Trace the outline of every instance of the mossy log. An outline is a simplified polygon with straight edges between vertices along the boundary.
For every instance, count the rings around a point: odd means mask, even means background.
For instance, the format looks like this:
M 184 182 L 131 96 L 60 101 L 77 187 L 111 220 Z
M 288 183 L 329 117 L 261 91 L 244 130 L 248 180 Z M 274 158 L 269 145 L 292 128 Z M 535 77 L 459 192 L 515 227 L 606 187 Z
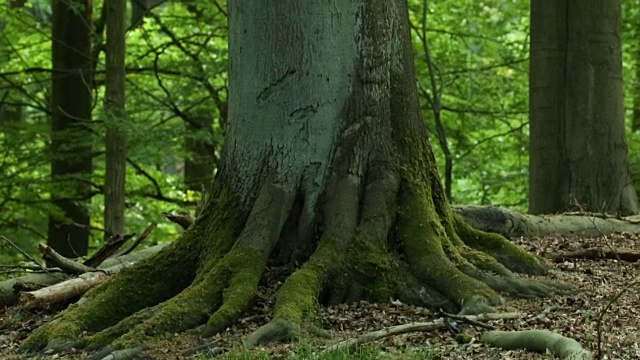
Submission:
M 560 235 L 571 235 L 587 237 L 593 237 L 614 232 L 640 233 L 640 217 L 636 216 L 621 218 L 599 214 L 576 214 L 534 215 L 519 213 L 499 206 L 459 205 L 453 206 L 454 211 L 473 227 L 483 231 L 497 233 L 509 238 L 546 236 L 551 234 Z
M 573 360 L 591 360 L 592 356 L 591 352 L 585 349 L 575 340 L 547 330 L 524 330 L 522 331 L 488 331 L 481 337 L 481 341 L 492 346 L 508 350 L 522 349 L 542 353 L 549 351 L 560 359 Z

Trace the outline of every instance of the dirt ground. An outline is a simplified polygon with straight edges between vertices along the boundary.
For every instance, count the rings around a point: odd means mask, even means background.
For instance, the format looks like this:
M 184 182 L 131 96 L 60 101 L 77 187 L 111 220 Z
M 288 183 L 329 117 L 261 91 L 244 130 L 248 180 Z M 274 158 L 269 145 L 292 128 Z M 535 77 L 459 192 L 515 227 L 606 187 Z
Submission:
M 602 359 L 640 359 L 640 264 L 613 260 L 575 260 L 549 264 L 552 270 L 547 278 L 572 284 L 581 291 L 572 295 L 530 300 L 510 299 L 498 310 L 522 312 L 522 317 L 515 320 L 504 320 L 491 322 L 500 330 L 547 329 L 575 339 L 597 356 L 598 328 L 601 334 Z M 440 316 L 425 309 L 402 304 L 394 301 L 386 304 L 361 303 L 324 308 L 320 311 L 320 318 L 326 329 L 332 330 L 333 338 L 316 342 L 321 347 L 368 332 L 395 325 L 436 320 Z M 507 351 L 487 347 L 478 340 L 483 330 L 458 322 L 465 332 L 474 336 L 468 344 L 458 344 L 446 329 L 424 333 L 415 333 L 391 337 L 375 342 L 383 351 L 390 353 L 404 353 L 417 348 L 431 348 L 437 355 L 435 359 L 551 359 L 553 355 L 531 353 L 523 351 Z M 531 251 L 545 257 L 554 252 L 594 247 L 605 249 L 625 249 L 640 250 L 640 236 L 623 233 L 592 239 L 582 239 L 566 237 L 551 237 L 514 240 Z M 20 343 L 34 328 L 53 317 L 53 312 L 29 313 L 14 307 L 0 310 L 0 359 L 23 359 L 16 353 Z M 274 289 L 262 289 L 263 294 L 250 313 L 226 331 L 208 340 L 226 349 L 232 349 L 240 346 L 242 338 L 268 320 L 269 299 Z M 185 359 L 184 351 L 204 343 L 198 336 L 198 329 L 189 332 L 165 337 L 142 355 L 144 359 Z M 295 350 L 295 344 L 278 344 L 265 348 L 274 359 L 285 357 Z M 56 358 L 83 358 L 83 353 L 71 353 Z M 600 320 L 600 313 L 609 305 L 609 309 Z M 610 301 L 624 291 L 615 303 Z

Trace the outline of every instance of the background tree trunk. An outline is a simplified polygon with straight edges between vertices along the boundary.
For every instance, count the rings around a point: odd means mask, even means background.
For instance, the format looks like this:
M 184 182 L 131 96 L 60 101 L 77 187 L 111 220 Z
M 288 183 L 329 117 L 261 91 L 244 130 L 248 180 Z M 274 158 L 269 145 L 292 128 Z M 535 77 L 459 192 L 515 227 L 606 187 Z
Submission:
M 633 101 L 632 124 L 632 131 L 636 132 L 640 130 L 640 44 L 635 43 L 632 45 L 635 50 L 633 52 L 635 64 L 635 83 L 633 87 Z M 640 24 L 636 28 L 640 29 Z
M 184 179 L 186 189 L 196 191 L 210 190 L 213 178 L 216 162 L 215 146 L 213 136 L 213 111 L 209 110 L 209 112 L 203 112 L 191 117 L 189 122 L 185 122 L 186 126 L 185 147 L 187 151 L 184 167 Z
M 582 1 L 558 0 L 533 0 L 531 7 L 530 106 L 530 212 L 535 214 L 560 212 L 572 209 L 572 205 L 576 203 L 587 211 L 629 214 L 638 212 L 636 196 L 628 169 L 628 152 L 625 134 L 622 73 L 621 42 L 621 6 L 619 0 L 588 0 Z
M 122 124 L 126 121 L 125 108 L 125 8 L 126 4 L 125 0 L 110 0 L 105 2 L 106 10 L 106 57 L 105 122 L 107 127 L 106 138 L 106 172 L 104 192 L 105 215 L 104 213 L 105 233 L 106 238 L 124 232 L 125 196 L 126 162 L 126 140 Z
M 53 73 L 51 107 L 51 171 L 53 184 L 51 191 L 52 204 L 59 210 L 52 213 L 49 218 L 48 231 L 48 244 L 64 257 L 74 257 L 86 255 L 88 247 L 90 218 L 86 206 L 90 196 L 90 186 L 88 181 L 92 173 L 92 137 L 91 133 L 92 97 L 91 24 L 92 2 L 88 0 L 53 0 L 52 53 Z

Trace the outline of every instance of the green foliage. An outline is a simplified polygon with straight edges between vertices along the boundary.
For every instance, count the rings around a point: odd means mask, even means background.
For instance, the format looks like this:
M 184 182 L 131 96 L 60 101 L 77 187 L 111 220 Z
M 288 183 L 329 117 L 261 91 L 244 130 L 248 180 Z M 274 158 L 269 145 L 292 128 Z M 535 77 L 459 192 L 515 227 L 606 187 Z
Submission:
M 170 2 L 155 8 L 143 25 L 127 31 L 127 119 L 112 119 L 104 115 L 104 52 L 100 53 L 96 68 L 94 98 L 94 174 L 88 181 L 94 185 L 96 195 L 92 197 L 90 206 L 93 248 L 98 247 L 104 237 L 101 231 L 104 206 L 100 188 L 104 182 L 104 136 L 106 127 L 118 123 L 128 137 L 128 155 L 126 229 L 140 234 L 151 221 L 160 224 L 146 244 L 150 245 L 175 238 L 180 229 L 162 218 L 162 213 L 168 211 L 193 211 L 201 197 L 200 193 L 185 190 L 182 172 L 184 159 L 194 156 L 183 147 L 186 132 L 185 123 L 202 114 L 214 117 L 214 136 L 205 130 L 188 135 L 214 143 L 218 156 L 222 143 L 221 111 L 226 100 L 227 75 L 226 19 L 214 5 L 200 3 L 194 6 Z M 37 242 L 46 242 L 48 215 L 62 217 L 61 212 L 49 204 L 49 162 L 56 155 L 49 152 L 48 102 L 51 79 L 51 10 L 49 1 L 28 1 L 23 8 L 12 8 L 6 3 L 0 4 L 0 120 L 0 233 L 10 238 L 27 251 L 34 254 Z M 0 263 L 16 262 L 20 257 L 18 252 L 0 243 Z M 94 22 L 100 22 L 102 0 L 94 3 Z M 103 46 L 103 36 L 95 36 L 94 47 Z M 17 118 L 9 116 L 15 108 L 23 114 Z
M 435 73 L 434 77 L 438 95 L 441 99 L 442 117 L 453 162 L 453 201 L 460 203 L 503 204 L 526 211 L 528 168 L 528 37 L 529 9 L 528 2 L 428 1 L 426 21 L 423 29 L 424 1 L 410 1 L 411 17 L 414 27 L 418 83 L 423 102 L 423 109 L 441 172 L 444 168 L 444 158 L 437 138 L 433 112 L 427 97 L 435 97 L 423 41 L 426 37 Z

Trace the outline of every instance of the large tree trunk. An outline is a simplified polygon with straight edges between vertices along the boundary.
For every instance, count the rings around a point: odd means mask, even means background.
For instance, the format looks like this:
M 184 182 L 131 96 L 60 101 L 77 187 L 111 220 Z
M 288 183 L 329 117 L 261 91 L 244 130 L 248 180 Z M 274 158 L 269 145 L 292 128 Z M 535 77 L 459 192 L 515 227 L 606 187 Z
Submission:
M 531 8 L 530 107 L 530 212 L 534 214 L 562 212 L 575 209 L 576 205 L 593 212 L 632 214 L 638 211 L 637 201 L 628 168 L 627 144 L 625 134 L 622 74 L 621 13 L 620 0 L 533 0 Z
M 92 173 L 92 137 L 91 133 L 92 99 L 91 22 L 92 2 L 88 0 L 76 0 L 70 1 L 54 0 L 52 7 L 53 15 L 52 38 L 52 60 L 53 70 L 51 111 L 51 171 L 53 183 L 51 193 L 52 204 L 59 210 L 52 213 L 49 218 L 48 231 L 48 245 L 65 257 L 86 256 L 88 248 L 90 219 L 86 206 L 90 196 L 90 177 Z
M 126 137 L 122 130 L 125 117 L 125 0 L 110 0 L 105 3 L 106 9 L 106 55 L 105 122 L 107 126 L 106 133 L 106 167 L 104 193 L 104 207 L 105 239 L 120 233 L 124 233 L 126 162 Z
M 70 309 L 53 322 L 37 330 L 25 343 L 25 349 L 63 348 L 84 330 L 99 331 L 82 342 L 94 346 L 110 344 L 116 348 L 132 348 L 161 334 L 185 330 L 206 323 L 202 335 L 212 335 L 232 324 L 251 304 L 267 265 L 281 268 L 286 276 L 277 292 L 272 321 L 247 338 L 247 346 L 294 337 L 312 320 L 316 304 L 360 300 L 387 301 L 391 298 L 424 306 L 461 309 L 466 313 L 486 311 L 501 300 L 497 292 L 527 296 L 544 295 L 563 287 L 517 278 L 511 270 L 540 274 L 546 271 L 540 260 L 495 234 L 487 234 L 473 229 L 453 213 L 442 188 L 419 108 L 406 0 L 254 1 L 229 1 L 230 51 L 229 124 L 222 161 L 211 195 L 195 223 L 169 248 L 123 272 L 87 294 L 88 302 Z

